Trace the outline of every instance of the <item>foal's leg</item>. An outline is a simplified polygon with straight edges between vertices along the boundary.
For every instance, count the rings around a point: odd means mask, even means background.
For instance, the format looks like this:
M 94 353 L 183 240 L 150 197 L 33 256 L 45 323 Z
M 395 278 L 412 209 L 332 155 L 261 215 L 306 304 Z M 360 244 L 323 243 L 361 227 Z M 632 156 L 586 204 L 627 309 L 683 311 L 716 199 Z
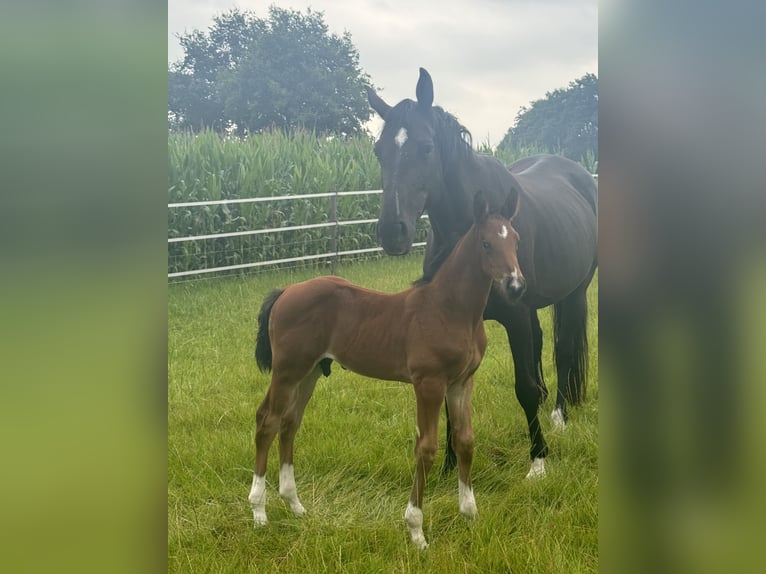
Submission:
M 264 525 L 268 522 L 265 509 L 266 497 L 266 482 L 265 477 L 269 449 L 280 427 L 282 415 L 287 409 L 294 398 L 295 384 L 291 383 L 291 379 L 275 371 L 272 377 L 272 381 L 265 398 L 257 411 L 256 420 L 256 451 L 255 470 L 251 490 L 248 498 L 252 508 L 256 526 Z
M 423 534 L 423 517 L 422 506 L 423 494 L 426 478 L 434 462 L 438 441 L 437 437 L 439 413 L 441 405 L 444 400 L 446 391 L 446 383 L 438 379 L 424 379 L 414 383 L 417 405 L 417 437 L 415 449 L 416 467 L 413 485 L 409 501 L 404 517 L 412 540 L 419 549 L 425 549 L 428 545 Z
M 453 448 L 457 455 L 459 507 L 461 513 L 468 518 L 474 518 L 477 512 L 471 481 L 471 470 L 473 455 L 474 436 L 471 421 L 471 401 L 473 382 L 472 377 L 462 384 L 456 384 L 450 387 L 447 392 L 447 403 L 452 414 L 452 434 Z
M 313 393 L 317 380 L 322 372 L 320 367 L 316 366 L 299 384 L 292 403 L 282 418 L 279 436 L 280 469 L 279 478 L 279 494 L 289 505 L 293 513 L 300 517 L 306 512 L 298 497 L 294 476 L 293 453 L 294 438 L 301 424 L 305 408 Z

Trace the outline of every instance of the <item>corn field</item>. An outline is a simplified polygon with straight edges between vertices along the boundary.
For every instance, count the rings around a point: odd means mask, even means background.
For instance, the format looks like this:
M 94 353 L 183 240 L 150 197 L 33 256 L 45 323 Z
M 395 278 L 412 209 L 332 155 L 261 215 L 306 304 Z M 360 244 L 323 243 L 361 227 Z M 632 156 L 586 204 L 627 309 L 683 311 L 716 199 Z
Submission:
M 225 136 L 209 131 L 196 134 L 170 132 L 168 138 L 168 203 L 326 193 L 330 191 L 351 191 L 381 189 L 380 168 L 373 152 L 373 139 L 367 135 L 348 138 L 321 138 L 310 132 L 298 131 L 288 134 L 278 131 L 255 134 L 243 139 Z M 282 259 L 332 252 L 332 232 L 330 227 L 168 243 L 168 273 L 172 273 Z M 268 202 L 168 208 L 168 238 L 174 238 L 332 222 L 329 196 Z M 380 195 L 371 194 L 337 198 L 336 219 L 342 221 L 378 218 Z M 374 224 L 338 226 L 336 250 L 345 251 L 377 247 Z M 525 153 L 504 151 L 497 157 L 507 165 Z M 420 220 L 415 242 L 426 241 L 427 222 Z M 480 153 L 494 153 L 488 145 L 479 145 Z M 322 261 L 312 260 L 298 265 L 303 266 L 322 265 Z
M 283 133 L 277 131 L 253 135 L 243 140 L 211 133 L 169 133 L 168 203 L 323 193 L 330 191 L 347 191 L 380 189 L 380 169 L 372 150 L 373 142 L 369 137 L 320 139 L 310 132 Z M 329 227 L 274 233 L 170 243 L 168 247 L 168 273 L 300 256 L 330 251 L 331 233 Z M 168 210 L 168 238 L 330 222 L 330 197 L 269 202 L 172 208 Z M 379 210 L 378 194 L 337 198 L 337 217 L 339 221 L 377 218 Z M 337 233 L 338 250 L 347 250 L 377 247 L 373 224 L 339 226 Z M 417 241 L 424 241 L 426 227 L 423 223 Z

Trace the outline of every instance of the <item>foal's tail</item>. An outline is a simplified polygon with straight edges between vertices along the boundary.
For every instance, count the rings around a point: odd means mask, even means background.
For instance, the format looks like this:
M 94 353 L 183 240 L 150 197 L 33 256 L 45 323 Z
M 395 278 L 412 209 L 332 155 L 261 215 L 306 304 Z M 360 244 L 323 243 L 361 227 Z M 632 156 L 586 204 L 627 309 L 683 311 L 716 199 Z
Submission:
M 284 291 L 284 289 L 276 289 L 269 293 L 265 299 L 261 307 L 258 318 L 258 330 L 256 339 L 255 356 L 256 361 L 259 368 L 262 372 L 269 372 L 272 367 L 272 352 L 269 334 L 269 323 L 271 310 L 275 302 Z

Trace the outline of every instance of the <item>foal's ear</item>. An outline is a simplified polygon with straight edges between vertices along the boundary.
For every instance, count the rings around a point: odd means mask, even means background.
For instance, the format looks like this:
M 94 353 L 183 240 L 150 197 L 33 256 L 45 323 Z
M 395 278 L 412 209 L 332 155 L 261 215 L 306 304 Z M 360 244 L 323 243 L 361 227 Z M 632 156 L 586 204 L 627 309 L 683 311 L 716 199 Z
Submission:
M 422 66 L 419 70 L 420 73 L 416 88 L 416 97 L 418 104 L 418 106 L 424 109 L 430 109 L 432 105 L 434 97 L 432 79 L 430 75 Z
M 382 119 L 385 119 L 385 117 L 391 109 L 391 106 L 384 102 L 376 93 L 370 86 L 365 86 L 367 93 L 369 105 L 379 114 Z
M 474 212 L 474 223 L 477 224 L 483 223 L 487 218 L 489 214 L 489 205 L 483 191 L 480 190 L 475 193 L 473 206 Z
M 500 210 L 500 214 L 507 219 L 512 220 L 518 212 L 519 206 L 519 191 L 514 187 L 512 187 L 503 204 Z

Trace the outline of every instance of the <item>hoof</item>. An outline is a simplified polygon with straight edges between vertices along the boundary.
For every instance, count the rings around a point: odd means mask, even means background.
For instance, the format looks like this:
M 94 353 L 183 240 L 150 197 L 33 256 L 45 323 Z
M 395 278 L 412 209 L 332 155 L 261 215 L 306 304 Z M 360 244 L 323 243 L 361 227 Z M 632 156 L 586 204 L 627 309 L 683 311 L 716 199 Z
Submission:
M 566 423 L 564 415 L 562 409 L 556 408 L 558 409 L 553 410 L 551 414 L 551 418 L 553 422 L 554 429 L 558 430 L 562 430 L 566 427 Z
M 532 479 L 544 477 L 546 475 L 545 464 L 545 458 L 535 458 L 532 462 L 530 470 L 526 476 L 527 479 Z
M 305 515 L 305 509 L 300 502 L 295 502 L 297 503 L 291 503 L 290 506 L 292 512 L 297 516 L 301 517 Z
M 254 527 L 259 528 L 267 525 L 267 517 L 265 512 L 258 511 L 254 511 Z

